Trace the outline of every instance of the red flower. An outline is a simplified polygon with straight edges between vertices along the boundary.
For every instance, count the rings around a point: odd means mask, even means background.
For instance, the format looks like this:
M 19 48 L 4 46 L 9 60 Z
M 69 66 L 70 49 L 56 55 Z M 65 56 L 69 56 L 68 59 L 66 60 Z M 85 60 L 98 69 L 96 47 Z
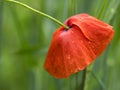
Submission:
M 67 19 L 64 24 L 68 26 L 69 28 L 70 29 L 66 31 L 63 27 L 58 28 L 54 33 L 53 35 L 51 44 L 47 54 L 45 62 L 44 67 L 50 74 L 56 78 L 65 78 L 69 76 L 69 75 L 84 69 L 97 57 L 101 54 L 108 44 L 113 36 L 114 32 L 111 26 L 100 21 L 93 17 L 86 14 L 78 14 Z

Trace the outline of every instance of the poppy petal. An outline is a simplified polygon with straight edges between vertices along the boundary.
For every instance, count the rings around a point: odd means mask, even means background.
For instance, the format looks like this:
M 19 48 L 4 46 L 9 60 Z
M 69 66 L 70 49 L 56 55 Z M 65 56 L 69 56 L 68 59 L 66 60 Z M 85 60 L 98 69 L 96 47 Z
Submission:
M 82 70 L 87 66 L 98 56 L 99 56 L 106 47 L 110 41 L 114 33 L 111 26 L 102 22 L 87 14 L 79 14 L 69 18 L 65 21 L 65 25 L 69 26 L 70 27 L 69 30 L 66 31 L 63 27 L 58 28 L 54 33 L 52 39 L 51 44 L 48 51 L 44 65 L 44 67 L 50 74 L 56 78 L 65 78 L 74 73 L 80 70 Z

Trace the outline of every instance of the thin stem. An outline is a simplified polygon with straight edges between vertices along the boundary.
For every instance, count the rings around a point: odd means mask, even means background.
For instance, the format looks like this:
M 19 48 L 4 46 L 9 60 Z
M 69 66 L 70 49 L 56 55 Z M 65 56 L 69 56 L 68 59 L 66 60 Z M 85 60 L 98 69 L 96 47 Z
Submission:
M 75 77 L 76 76 L 75 78 L 76 82 L 76 90 L 78 90 L 79 86 L 78 88 L 79 85 L 78 84 L 79 82 L 78 81 L 79 77 L 78 79 L 79 75 L 78 77 L 79 73 L 80 72 L 76 73 Z
M 83 71 L 82 79 L 82 83 L 80 89 L 80 90 L 84 90 L 85 88 L 86 75 L 87 68 L 86 67 Z
M 69 27 L 63 24 L 63 23 L 49 15 L 46 14 L 31 7 L 25 4 L 18 1 L 12 0 L 6 0 L 6 1 L 15 3 L 25 7 L 26 8 L 27 8 L 32 11 L 44 16 L 52 20 L 62 26 L 67 30 L 69 29 Z

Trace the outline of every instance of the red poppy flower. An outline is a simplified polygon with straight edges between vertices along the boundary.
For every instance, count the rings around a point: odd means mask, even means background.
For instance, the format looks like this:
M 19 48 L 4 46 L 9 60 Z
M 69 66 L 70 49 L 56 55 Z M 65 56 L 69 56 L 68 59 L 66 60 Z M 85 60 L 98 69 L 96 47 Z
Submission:
M 113 36 L 114 32 L 111 26 L 102 22 L 91 16 L 87 14 L 78 14 L 67 19 L 64 24 L 68 26 L 70 30 L 66 30 L 62 27 L 58 28 L 54 33 L 52 39 L 52 41 L 47 54 L 45 62 L 44 67 L 50 74 L 56 78 L 65 78 L 69 76 L 69 75 L 84 69 L 85 68 L 97 57 L 101 54 L 108 44 Z

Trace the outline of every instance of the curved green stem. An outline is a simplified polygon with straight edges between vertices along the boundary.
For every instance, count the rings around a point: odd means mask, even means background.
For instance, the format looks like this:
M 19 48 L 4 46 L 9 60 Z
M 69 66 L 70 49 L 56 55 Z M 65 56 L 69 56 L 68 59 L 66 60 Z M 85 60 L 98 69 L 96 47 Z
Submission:
M 79 90 L 85 90 L 85 85 L 86 77 L 87 69 L 86 67 L 83 71 L 82 80 L 81 89 Z
M 70 28 L 69 27 L 63 24 L 63 23 L 49 15 L 46 14 L 31 7 L 25 4 L 18 1 L 12 0 L 6 0 L 6 1 L 15 3 L 25 7 L 26 8 L 27 8 L 32 11 L 44 16 L 52 20 L 65 28 L 66 30 Z

